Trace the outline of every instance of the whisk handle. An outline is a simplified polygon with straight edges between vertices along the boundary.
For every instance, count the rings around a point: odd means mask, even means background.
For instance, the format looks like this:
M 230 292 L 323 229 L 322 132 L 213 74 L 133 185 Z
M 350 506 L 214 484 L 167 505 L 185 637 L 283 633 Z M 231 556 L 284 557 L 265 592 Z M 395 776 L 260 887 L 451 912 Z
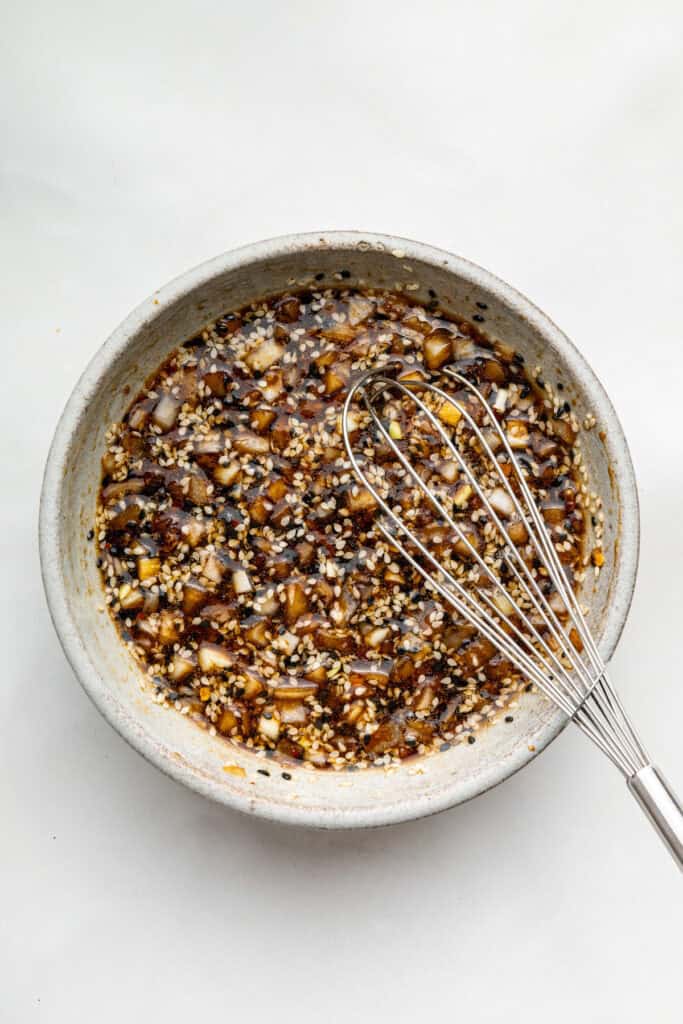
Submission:
M 650 764 L 640 770 L 628 780 L 628 785 L 681 870 L 683 870 L 683 809 L 678 799 L 660 772 L 654 765 Z

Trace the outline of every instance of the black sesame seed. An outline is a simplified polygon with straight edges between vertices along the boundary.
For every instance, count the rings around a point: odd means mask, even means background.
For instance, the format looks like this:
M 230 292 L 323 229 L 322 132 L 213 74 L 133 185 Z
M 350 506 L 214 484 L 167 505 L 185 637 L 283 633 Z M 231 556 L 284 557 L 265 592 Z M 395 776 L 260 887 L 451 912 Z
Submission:
M 282 778 L 287 781 L 290 781 L 292 778 L 291 774 L 287 772 L 282 772 Z
M 474 314 L 472 318 L 475 322 L 481 323 L 485 322 L 485 318 L 480 314 Z
M 91 529 L 88 531 L 87 538 L 88 542 L 89 541 L 93 540 L 94 536 L 94 531 L 95 530 Z
M 258 769 L 257 772 L 262 775 L 269 777 L 270 777 L 270 773 L 268 770 L 264 769 Z
M 591 523 L 594 528 L 597 524 L 597 520 L 595 516 L 596 515 L 591 515 Z
M 559 382 L 557 384 L 557 388 L 559 391 L 563 391 L 564 390 L 564 386 L 563 383 Z
M 324 279 L 324 272 L 320 272 L 315 275 L 315 279 L 316 281 L 320 281 Z
M 536 383 L 539 388 L 543 389 L 545 388 L 545 384 L 544 380 L 540 377 L 536 377 Z
M 531 390 L 530 385 L 526 384 L 522 388 L 520 392 L 520 397 L 525 399 L 529 395 Z
M 529 683 L 525 688 L 526 693 L 527 692 L 531 692 L 533 688 L 533 684 Z
M 351 273 L 349 270 L 345 269 L 340 272 L 340 276 L 344 279 L 348 279 L 351 277 Z
M 569 402 L 565 401 L 562 407 L 561 411 L 564 413 L 569 413 L 571 410 L 571 406 Z
M 103 562 L 102 558 L 98 558 L 96 564 L 98 568 L 101 568 L 103 564 Z
M 439 749 L 441 752 L 445 752 L 447 750 L 451 748 L 451 744 L 447 742 L 442 742 L 444 743 L 440 744 Z
M 509 715 L 507 716 L 505 716 L 505 722 L 508 723 L 512 723 L 514 720 L 513 716 Z
M 428 291 L 430 298 L 435 299 L 437 298 L 437 294 L 434 290 L 430 288 Z
M 476 741 L 476 739 L 473 735 L 469 735 L 468 738 L 468 743 L 470 744 L 474 744 Z

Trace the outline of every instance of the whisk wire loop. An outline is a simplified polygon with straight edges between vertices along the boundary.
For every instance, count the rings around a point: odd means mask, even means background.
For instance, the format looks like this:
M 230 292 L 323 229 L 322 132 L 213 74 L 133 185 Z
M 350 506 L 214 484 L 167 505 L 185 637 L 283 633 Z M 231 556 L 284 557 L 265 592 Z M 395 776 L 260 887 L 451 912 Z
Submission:
M 563 568 L 550 535 L 506 435 L 493 410 L 474 383 L 449 366 L 442 373 L 483 407 L 485 427 L 494 432 L 501 455 L 499 459 L 465 403 L 427 379 L 403 381 L 389 375 L 391 364 L 364 372 L 348 392 L 342 418 L 342 430 L 347 453 L 358 479 L 366 487 L 382 512 L 379 530 L 428 584 L 577 724 L 627 778 L 650 762 L 612 687 L 577 598 Z M 391 393 L 411 403 L 432 428 L 474 492 L 501 539 L 507 570 L 518 587 L 517 594 L 500 578 L 498 565 L 488 563 L 434 490 L 390 434 L 377 408 Z M 469 576 L 476 576 L 478 585 L 459 579 L 422 541 L 381 491 L 379 476 L 356 455 L 349 428 L 349 411 L 359 396 L 373 426 L 400 465 L 458 541 L 473 566 Z M 508 500 L 569 620 L 564 627 L 532 568 L 512 540 L 477 473 L 420 393 L 456 408 Z M 482 577 L 493 588 L 493 598 L 482 585 Z

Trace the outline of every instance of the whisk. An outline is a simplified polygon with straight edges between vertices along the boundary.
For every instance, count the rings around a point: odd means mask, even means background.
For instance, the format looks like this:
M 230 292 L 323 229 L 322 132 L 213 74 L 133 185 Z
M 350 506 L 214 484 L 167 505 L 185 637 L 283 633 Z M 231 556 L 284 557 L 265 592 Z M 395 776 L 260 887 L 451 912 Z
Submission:
M 452 367 L 441 367 L 438 378 L 401 380 L 395 372 L 400 363 L 390 363 L 367 370 L 350 388 L 343 409 L 342 430 L 346 451 L 359 482 L 370 492 L 378 507 L 377 527 L 383 536 L 435 591 L 580 727 L 626 778 L 627 784 L 683 871 L 683 808 L 660 772 L 652 763 L 612 685 L 578 599 L 563 568 L 553 540 L 520 465 L 494 411 L 475 384 Z M 402 449 L 394 432 L 383 421 L 381 408 L 388 398 L 413 403 L 449 452 L 497 532 L 506 566 L 505 576 L 500 573 L 501 560 L 485 560 L 457 519 L 452 501 L 437 492 Z M 399 464 L 452 535 L 473 570 L 464 576 L 433 555 L 399 506 L 390 504 L 390 494 L 382 493 L 380 468 L 372 460 L 372 449 L 353 442 L 359 431 L 349 418 L 358 399 L 370 415 L 370 421 Z M 455 408 L 474 436 L 479 460 L 484 459 L 496 482 L 494 490 L 485 487 L 472 457 L 436 413 L 445 403 Z M 502 507 L 524 525 L 535 559 L 526 559 L 508 532 Z M 469 401 L 460 401 L 443 388 L 450 380 Z M 473 416 L 467 406 L 470 400 L 482 404 L 484 416 Z M 548 596 L 542 583 L 548 578 L 560 599 Z M 490 446 L 494 436 L 498 455 Z

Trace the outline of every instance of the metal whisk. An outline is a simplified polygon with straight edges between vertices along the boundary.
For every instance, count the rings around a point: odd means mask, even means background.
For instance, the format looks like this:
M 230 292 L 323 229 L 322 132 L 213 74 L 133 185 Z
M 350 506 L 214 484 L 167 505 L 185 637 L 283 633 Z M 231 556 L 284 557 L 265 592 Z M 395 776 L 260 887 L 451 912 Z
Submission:
M 683 808 L 661 774 L 651 762 L 612 685 L 581 608 L 523 472 L 492 407 L 472 382 L 449 366 L 440 369 L 440 384 L 422 379 L 402 380 L 392 375 L 392 363 L 365 372 L 348 391 L 341 424 L 347 453 L 360 483 L 371 493 L 379 508 L 378 529 L 428 584 L 551 700 L 569 716 L 625 776 L 627 784 L 683 871 Z M 391 396 L 412 403 L 440 438 L 497 531 L 507 568 L 504 579 L 500 573 L 500 561 L 487 562 L 447 506 L 447 500 L 426 483 L 419 469 L 406 455 L 382 419 L 381 406 Z M 379 435 L 432 508 L 441 524 L 446 524 L 474 571 L 463 577 L 434 556 L 400 509 L 381 488 L 381 470 L 360 444 L 356 451 L 350 435 L 358 433 L 350 418 L 356 400 L 360 399 Z M 450 434 L 436 411 L 444 402 L 455 408 L 472 432 L 479 459 L 484 458 L 497 483 L 486 490 L 467 450 L 461 450 L 455 433 Z M 510 536 L 504 520 L 513 508 L 517 522 L 522 523 L 544 575 L 541 581 Z M 484 407 L 483 430 L 464 403 L 442 388 L 450 380 Z M 549 578 L 558 597 L 549 597 L 540 583 Z M 490 445 L 495 432 L 498 457 Z

